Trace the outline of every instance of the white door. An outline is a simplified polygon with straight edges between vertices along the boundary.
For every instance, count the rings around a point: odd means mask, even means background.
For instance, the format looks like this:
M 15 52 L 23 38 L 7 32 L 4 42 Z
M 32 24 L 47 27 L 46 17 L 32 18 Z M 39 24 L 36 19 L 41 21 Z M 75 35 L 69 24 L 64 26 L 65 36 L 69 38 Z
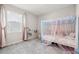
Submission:
M 9 45 L 22 41 L 22 15 L 18 13 L 11 11 L 7 10 L 7 14 L 6 12 L 7 16 L 7 20 L 6 23 L 7 21 L 6 34 L 6 39 L 7 37 L 6 41 L 6 45 Z

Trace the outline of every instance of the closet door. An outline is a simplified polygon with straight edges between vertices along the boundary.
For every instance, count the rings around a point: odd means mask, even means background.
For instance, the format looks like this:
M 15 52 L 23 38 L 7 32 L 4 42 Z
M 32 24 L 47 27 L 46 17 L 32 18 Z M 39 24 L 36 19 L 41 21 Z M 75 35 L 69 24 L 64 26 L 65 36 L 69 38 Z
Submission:
M 6 19 L 7 24 L 6 29 L 6 44 L 9 45 L 22 41 L 22 15 L 18 13 L 13 11 L 7 10 L 6 14 L 7 16 L 7 21 Z

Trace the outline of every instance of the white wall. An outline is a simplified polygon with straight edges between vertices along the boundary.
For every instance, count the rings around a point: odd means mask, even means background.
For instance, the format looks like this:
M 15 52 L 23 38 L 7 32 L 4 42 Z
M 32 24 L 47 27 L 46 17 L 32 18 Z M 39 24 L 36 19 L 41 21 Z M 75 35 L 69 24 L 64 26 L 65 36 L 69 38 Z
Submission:
M 51 13 L 44 15 L 40 16 L 41 19 L 54 19 L 62 17 L 67 16 L 75 15 L 76 12 L 75 5 L 70 5 L 70 6 L 60 9 L 53 11 Z
M 40 21 L 43 20 L 55 19 L 60 18 L 67 16 L 72 16 L 76 14 L 76 12 L 75 5 L 70 5 L 70 6 L 60 9 L 53 11 L 51 13 L 44 15 L 39 16 L 38 25 L 38 29 L 40 33 Z
M 37 20 L 38 20 L 37 16 L 31 13 L 27 12 L 26 17 L 26 26 L 30 28 L 32 33 L 32 36 L 28 37 L 28 39 L 33 39 L 37 37 L 37 36 L 34 32 L 34 30 L 37 30 Z
M 76 6 L 76 39 L 77 47 L 75 47 L 79 49 L 79 38 L 78 40 L 79 36 L 79 18 L 78 20 L 79 14 L 79 4 L 77 5 Z M 78 50 L 77 52 L 79 52 Z
M 1 21 L 0 24 L 0 48 L 2 44 L 2 36 L 1 25 Z M 1 4 L 0 6 L 0 22 L 1 20 Z
M 37 28 L 37 20 L 38 20 L 36 15 L 35 15 L 31 13 L 27 12 L 26 19 L 26 21 L 27 25 L 26 23 L 27 27 L 28 27 L 33 30 L 36 30 Z
M 79 16 L 79 4 L 77 5 L 76 6 L 76 15 Z

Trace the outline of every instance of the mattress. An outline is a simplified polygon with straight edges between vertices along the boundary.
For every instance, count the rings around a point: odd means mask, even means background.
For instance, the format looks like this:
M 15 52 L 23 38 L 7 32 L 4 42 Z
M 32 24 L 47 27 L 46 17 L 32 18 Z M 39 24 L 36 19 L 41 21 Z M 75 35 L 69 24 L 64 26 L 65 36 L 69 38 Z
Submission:
M 67 36 L 63 37 L 57 36 L 48 35 L 44 35 L 43 37 L 42 35 L 42 39 L 48 41 L 53 42 L 64 45 L 69 46 L 75 48 L 76 46 L 75 38 L 74 38 Z

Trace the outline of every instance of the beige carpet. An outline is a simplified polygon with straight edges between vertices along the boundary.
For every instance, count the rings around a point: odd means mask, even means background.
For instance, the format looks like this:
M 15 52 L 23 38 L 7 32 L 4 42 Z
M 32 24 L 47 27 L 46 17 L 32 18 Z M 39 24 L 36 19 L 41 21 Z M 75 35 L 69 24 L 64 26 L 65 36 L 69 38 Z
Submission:
M 0 49 L 0 54 L 70 54 L 70 52 L 61 48 L 56 46 L 57 45 L 47 46 L 42 43 L 41 42 L 41 41 L 37 39 L 34 39 L 32 40 L 21 42 L 20 43 L 9 46 L 2 49 Z

